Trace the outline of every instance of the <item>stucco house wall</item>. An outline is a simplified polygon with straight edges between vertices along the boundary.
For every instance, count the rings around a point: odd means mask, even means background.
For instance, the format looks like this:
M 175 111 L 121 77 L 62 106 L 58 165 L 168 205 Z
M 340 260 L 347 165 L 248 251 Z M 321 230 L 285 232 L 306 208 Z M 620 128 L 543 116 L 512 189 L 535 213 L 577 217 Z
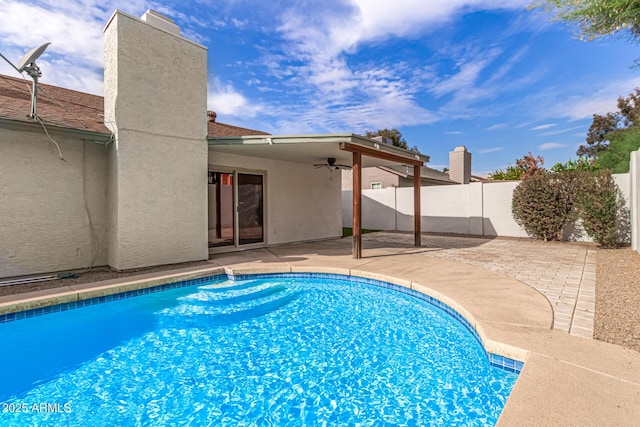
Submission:
M 328 174 L 326 168 L 315 169 L 312 165 L 224 153 L 210 150 L 208 156 L 209 170 L 215 170 L 217 166 L 248 172 L 265 172 L 265 180 L 266 222 L 265 227 L 266 245 L 274 245 L 292 242 L 340 237 L 342 233 L 342 211 L 340 174 Z
M 94 261 L 94 265 L 104 265 L 106 261 L 107 235 L 106 194 L 107 168 L 107 151 L 103 145 L 49 129 L 52 137 L 59 143 L 65 162 L 60 160 L 56 149 L 43 132 L 0 128 L 0 237 L 0 278 L 63 270 L 86 268 Z

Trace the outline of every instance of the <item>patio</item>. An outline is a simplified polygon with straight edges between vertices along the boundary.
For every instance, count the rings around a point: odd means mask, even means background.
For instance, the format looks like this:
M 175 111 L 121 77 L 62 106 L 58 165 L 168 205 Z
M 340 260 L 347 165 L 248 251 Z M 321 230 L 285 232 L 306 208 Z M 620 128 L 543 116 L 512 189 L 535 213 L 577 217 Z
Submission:
M 158 283 L 177 280 L 185 276 L 204 275 L 222 267 L 233 270 L 237 274 L 264 272 L 319 271 L 358 275 L 387 280 L 441 297 L 455 308 L 471 315 L 491 351 L 499 350 L 504 354 L 528 354 L 524 368 L 499 421 L 499 426 L 524 425 L 633 425 L 640 417 L 640 353 L 610 344 L 569 334 L 569 330 L 580 328 L 575 312 L 571 321 L 561 322 L 564 307 L 572 306 L 574 312 L 581 307 L 580 297 L 593 298 L 585 288 L 595 277 L 592 247 L 580 245 L 550 244 L 512 239 L 483 239 L 422 235 L 422 247 L 412 247 L 413 235 L 409 233 L 374 233 L 363 236 L 363 258 L 353 259 L 350 238 L 288 245 L 216 255 L 206 265 L 112 280 L 98 283 L 70 284 L 65 287 L 40 291 L 28 294 L 0 297 L 0 311 L 4 313 L 9 305 L 27 299 L 27 305 L 35 306 L 44 298 L 50 301 L 55 293 L 71 298 L 87 291 L 106 292 L 110 289 L 140 280 Z M 550 303 L 541 292 L 556 300 Z

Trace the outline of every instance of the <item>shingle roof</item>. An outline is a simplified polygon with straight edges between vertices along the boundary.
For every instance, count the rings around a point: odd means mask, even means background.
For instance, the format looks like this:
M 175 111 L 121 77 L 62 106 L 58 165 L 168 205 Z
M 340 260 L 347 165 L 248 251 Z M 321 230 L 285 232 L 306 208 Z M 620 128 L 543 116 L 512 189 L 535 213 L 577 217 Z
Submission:
M 104 98 L 99 96 L 45 84 L 39 83 L 37 114 L 45 124 L 66 128 L 92 131 L 110 134 L 111 132 L 104 124 Z M 32 84 L 30 80 L 26 81 L 20 78 L 12 77 L 0 74 L 0 118 L 31 123 L 35 122 L 27 116 L 30 111 L 31 97 L 30 88 Z M 208 121 L 208 137 L 244 136 L 253 135 L 270 135 L 266 132 L 215 122 Z
M 208 137 L 223 137 L 238 136 L 261 135 L 269 135 L 268 133 L 256 130 L 235 126 L 217 122 L 208 121 Z
M 426 179 L 448 183 L 457 184 L 457 182 L 451 180 L 448 174 L 425 166 L 421 167 L 421 178 Z M 401 176 L 409 178 L 413 177 L 413 167 L 408 167 L 404 165 L 387 165 L 389 166 L 380 167 L 383 169 Z
M 110 130 L 104 125 L 103 119 L 104 104 L 103 97 L 45 84 L 38 83 L 37 114 L 45 124 L 67 128 L 85 130 L 109 134 Z M 0 118 L 33 123 L 35 121 L 28 117 L 31 106 L 31 96 L 30 89 L 32 85 L 31 80 L 25 80 L 0 74 Z

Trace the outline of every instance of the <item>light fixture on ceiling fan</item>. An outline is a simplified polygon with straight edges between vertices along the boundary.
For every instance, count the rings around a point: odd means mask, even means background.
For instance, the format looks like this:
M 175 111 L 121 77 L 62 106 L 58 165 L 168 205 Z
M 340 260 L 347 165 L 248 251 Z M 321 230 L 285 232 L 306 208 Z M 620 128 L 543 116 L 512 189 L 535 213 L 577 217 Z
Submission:
M 319 164 L 314 164 L 315 168 L 319 168 L 324 167 L 328 168 L 330 170 L 351 170 L 351 166 L 339 164 L 336 163 L 336 158 L 330 157 L 328 158 L 327 159 L 327 163 Z

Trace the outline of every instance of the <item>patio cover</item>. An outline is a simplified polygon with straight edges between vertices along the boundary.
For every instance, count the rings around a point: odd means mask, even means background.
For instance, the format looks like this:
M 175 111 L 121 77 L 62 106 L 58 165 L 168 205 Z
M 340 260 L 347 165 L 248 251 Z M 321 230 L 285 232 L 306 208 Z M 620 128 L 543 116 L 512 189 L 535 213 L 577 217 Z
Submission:
M 414 166 L 414 225 L 415 245 L 420 247 L 420 167 L 429 160 L 429 156 L 353 134 L 323 134 L 321 135 L 264 135 L 208 137 L 209 150 L 240 155 L 281 160 L 312 165 L 326 162 L 327 158 L 332 157 L 336 158 L 336 163 L 352 165 L 353 176 L 353 258 L 362 258 L 361 234 L 362 212 L 361 172 L 363 167 L 384 166 L 391 162 Z

